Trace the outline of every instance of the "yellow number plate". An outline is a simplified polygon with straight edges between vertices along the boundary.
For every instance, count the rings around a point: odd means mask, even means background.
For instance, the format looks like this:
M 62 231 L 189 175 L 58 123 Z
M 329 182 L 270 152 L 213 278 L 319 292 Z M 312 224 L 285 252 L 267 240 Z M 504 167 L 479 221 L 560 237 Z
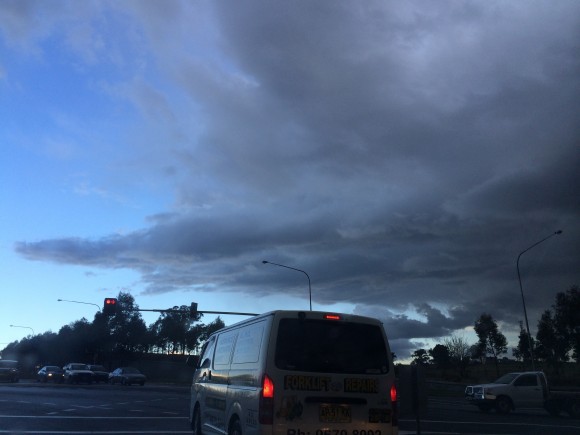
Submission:
M 319 421 L 326 423 L 351 423 L 351 411 L 350 407 L 346 405 L 328 404 L 321 404 L 319 408 Z

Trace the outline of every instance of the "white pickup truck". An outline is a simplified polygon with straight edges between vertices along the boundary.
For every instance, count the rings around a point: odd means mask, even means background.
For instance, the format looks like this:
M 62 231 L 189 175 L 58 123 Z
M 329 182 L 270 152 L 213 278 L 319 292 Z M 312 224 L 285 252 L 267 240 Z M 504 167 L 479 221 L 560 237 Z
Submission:
M 522 408 L 543 408 L 552 415 L 559 415 L 562 411 L 567 412 L 571 417 L 580 418 L 580 392 L 564 391 L 550 391 L 545 374 L 541 372 L 525 372 L 509 373 L 501 377 L 492 383 L 467 386 L 465 392 L 465 397 L 468 403 L 475 405 L 482 411 L 487 412 L 493 409 L 500 413 L 506 414 L 515 409 Z

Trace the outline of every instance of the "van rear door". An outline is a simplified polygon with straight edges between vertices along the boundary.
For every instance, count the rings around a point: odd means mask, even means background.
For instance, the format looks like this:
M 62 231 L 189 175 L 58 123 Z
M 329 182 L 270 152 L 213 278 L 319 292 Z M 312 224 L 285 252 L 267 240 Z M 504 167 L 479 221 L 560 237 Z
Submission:
M 274 423 L 273 432 L 288 435 L 382 435 L 396 433 L 396 417 L 391 395 L 395 379 L 389 346 L 381 324 L 374 319 L 345 315 L 326 315 L 322 313 L 308 312 L 298 316 L 279 318 L 274 354 L 268 374 L 274 381 Z

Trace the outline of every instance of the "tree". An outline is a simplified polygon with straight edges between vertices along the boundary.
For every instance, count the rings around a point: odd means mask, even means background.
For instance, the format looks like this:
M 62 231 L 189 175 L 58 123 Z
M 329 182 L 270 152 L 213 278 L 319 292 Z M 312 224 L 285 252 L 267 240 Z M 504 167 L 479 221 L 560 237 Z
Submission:
M 560 328 L 560 326 L 554 318 L 551 310 L 545 310 L 538 324 L 538 331 L 536 337 L 538 341 L 537 353 L 538 358 L 542 359 L 552 366 L 557 373 L 559 370 L 560 363 L 567 361 L 569 358 L 568 354 L 571 348 L 571 344 L 566 335 Z
M 218 316 L 214 321 L 209 324 L 204 326 L 205 330 L 204 334 L 201 335 L 201 339 L 206 341 L 208 337 L 213 333 L 225 327 L 225 324 L 222 319 Z
M 189 307 L 182 305 L 161 313 L 159 319 L 149 328 L 155 332 L 155 344 L 168 353 L 180 353 L 185 354 L 191 341 L 191 326 L 194 321 L 189 312 Z M 196 343 L 194 343 L 193 349 Z
M 441 369 L 445 369 L 449 366 L 450 360 L 450 355 L 449 350 L 446 346 L 438 343 L 435 347 L 429 350 L 429 354 L 431 358 L 433 363 L 437 368 Z
M 467 366 L 468 366 L 470 358 L 470 345 L 462 336 L 454 335 L 444 340 L 444 344 L 447 348 L 449 352 L 450 359 L 452 364 L 456 366 L 460 374 L 461 379 L 465 376 Z
M 421 348 L 414 351 L 412 355 L 413 359 L 413 363 L 420 365 L 425 365 L 429 363 L 429 356 L 428 352 L 424 349 Z
M 520 332 L 518 338 L 518 344 L 516 348 L 512 348 L 513 355 L 518 361 L 522 361 L 526 363 L 531 361 L 530 346 L 530 340 L 535 354 L 536 344 L 534 337 L 529 337 L 527 331 L 524 329 L 522 320 L 519 323 L 520 328 Z
M 580 362 L 580 292 L 579 286 L 574 286 L 565 292 L 561 292 L 556 295 L 556 302 L 553 306 L 555 327 L 562 336 L 568 341 L 573 352 L 573 358 L 578 362 Z
M 475 321 L 474 329 L 479 339 L 478 344 L 479 352 L 483 354 L 483 356 L 492 355 L 494 358 L 497 375 L 499 378 L 499 368 L 498 361 L 500 355 L 507 352 L 507 339 L 499 330 L 496 322 L 490 314 L 484 313 Z
M 146 341 L 147 333 L 147 328 L 138 310 L 139 308 L 131 294 L 120 291 L 117 297 L 118 303 L 117 311 L 114 316 L 108 317 L 107 321 L 110 334 L 109 338 L 110 342 L 110 347 L 115 352 L 121 354 L 132 353 L 143 350 L 143 345 Z

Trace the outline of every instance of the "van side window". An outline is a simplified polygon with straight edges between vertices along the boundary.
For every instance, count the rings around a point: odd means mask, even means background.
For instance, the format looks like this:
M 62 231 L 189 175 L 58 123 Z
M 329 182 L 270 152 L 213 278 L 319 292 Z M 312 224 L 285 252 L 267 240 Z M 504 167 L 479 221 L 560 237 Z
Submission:
M 211 337 L 204 345 L 202 351 L 202 355 L 200 359 L 200 363 L 199 368 L 208 368 L 211 366 L 211 362 L 215 345 L 215 337 Z
M 258 362 L 264 330 L 264 322 L 260 322 L 248 326 L 241 329 L 237 339 L 232 360 L 232 364 L 254 363 Z
M 219 335 L 217 340 L 214 361 L 214 365 L 229 365 L 232 351 L 238 332 L 238 330 L 234 330 L 223 333 Z

